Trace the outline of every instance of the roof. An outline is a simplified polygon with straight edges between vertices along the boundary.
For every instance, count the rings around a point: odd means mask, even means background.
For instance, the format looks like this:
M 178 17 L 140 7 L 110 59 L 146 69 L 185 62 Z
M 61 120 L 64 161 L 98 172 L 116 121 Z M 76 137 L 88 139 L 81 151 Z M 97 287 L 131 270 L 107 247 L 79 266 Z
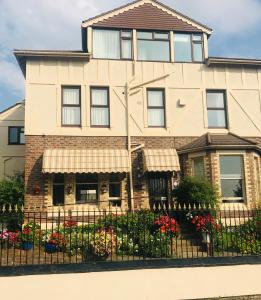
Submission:
M 16 107 L 16 106 L 23 105 L 24 105 L 24 99 L 23 101 L 15 103 L 15 104 L 7 108 L 2 111 L 0 111 L 0 115 Z
M 84 149 L 80 150 L 74 149 L 48 149 L 44 151 L 43 160 L 43 164 L 42 169 L 43 173 L 122 173 L 129 172 L 128 151 L 124 149 Z
M 180 171 L 180 167 L 179 160 L 177 153 L 175 149 L 143 149 L 144 163 L 144 170 L 150 172 L 155 172 Z
M 49 58 L 53 59 L 57 58 L 70 59 L 81 59 L 85 60 L 89 58 L 90 54 L 89 53 L 78 50 L 70 50 L 72 51 L 64 50 L 34 50 L 18 49 L 14 49 L 13 53 L 14 53 L 15 56 L 24 75 L 26 74 L 26 59 L 31 58 Z
M 219 134 L 207 133 L 196 139 L 192 142 L 178 149 L 178 153 L 185 153 L 198 151 L 210 149 L 241 149 L 254 148 L 259 149 L 256 143 L 245 138 L 240 137 L 232 133 L 223 134 Z
M 143 29 L 170 30 L 182 31 L 204 32 L 209 35 L 212 33 L 212 29 L 206 26 L 159 2 L 155 0 L 138 0 L 104 13 L 92 18 L 83 21 L 82 27 L 94 26 L 101 27 L 111 27 L 124 28 Z
M 255 67 L 260 68 L 261 66 L 261 59 L 242 58 L 237 58 L 219 57 L 209 57 L 207 60 L 207 65 L 210 66 L 229 66 L 229 65 L 233 66 L 237 66 L 241 67 L 242 66 Z

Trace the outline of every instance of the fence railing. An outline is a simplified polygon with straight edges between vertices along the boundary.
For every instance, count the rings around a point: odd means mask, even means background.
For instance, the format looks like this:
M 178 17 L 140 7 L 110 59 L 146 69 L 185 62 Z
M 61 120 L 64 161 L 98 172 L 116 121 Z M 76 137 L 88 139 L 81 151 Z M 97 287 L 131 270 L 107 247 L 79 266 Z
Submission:
M 128 261 L 133 260 L 195 258 L 215 257 L 256 256 L 261 255 L 261 211 L 257 209 L 251 210 L 232 209 L 228 210 L 219 210 L 203 208 L 193 209 L 183 207 L 167 210 L 142 210 L 134 212 L 125 212 L 119 209 L 112 210 L 88 210 L 48 212 L 24 211 L 18 209 L 4 210 L 0 211 L 0 266 L 6 266 L 81 263 L 95 261 Z

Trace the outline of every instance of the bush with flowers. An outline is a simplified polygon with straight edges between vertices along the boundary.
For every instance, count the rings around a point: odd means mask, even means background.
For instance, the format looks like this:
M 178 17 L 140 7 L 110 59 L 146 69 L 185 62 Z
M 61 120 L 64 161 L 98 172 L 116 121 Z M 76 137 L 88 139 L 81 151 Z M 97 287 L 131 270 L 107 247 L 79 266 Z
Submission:
M 209 214 L 201 216 L 199 215 L 194 216 L 191 222 L 195 227 L 196 229 L 196 231 L 200 232 L 213 233 L 219 231 L 221 227 L 220 223 L 212 216 Z
M 160 233 L 169 235 L 172 237 L 176 237 L 179 235 L 180 231 L 180 227 L 178 223 L 175 219 L 168 216 L 162 215 L 154 221 L 154 226 L 155 224 L 156 229 L 158 229 Z
M 2 247 L 7 246 L 5 247 L 15 246 L 17 242 L 18 233 L 16 232 L 9 231 L 6 229 L 5 229 L 1 232 L 0 233 L 0 242 L 2 245 Z

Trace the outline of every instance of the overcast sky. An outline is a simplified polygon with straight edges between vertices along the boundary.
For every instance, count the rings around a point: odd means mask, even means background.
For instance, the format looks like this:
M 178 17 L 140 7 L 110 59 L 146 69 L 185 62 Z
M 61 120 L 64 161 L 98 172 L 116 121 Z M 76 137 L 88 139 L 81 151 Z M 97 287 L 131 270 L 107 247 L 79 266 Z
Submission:
M 0 111 L 12 104 L 24 98 L 24 80 L 21 72 L 12 53 L 13 48 L 24 49 L 81 49 L 81 33 L 80 29 L 81 21 L 85 19 L 127 3 L 128 0 L 34 0 L 0 0 Z M 162 0 L 162 2 L 203 23 L 215 30 L 209 41 L 210 55 L 214 56 L 243 57 L 261 58 L 261 0 Z

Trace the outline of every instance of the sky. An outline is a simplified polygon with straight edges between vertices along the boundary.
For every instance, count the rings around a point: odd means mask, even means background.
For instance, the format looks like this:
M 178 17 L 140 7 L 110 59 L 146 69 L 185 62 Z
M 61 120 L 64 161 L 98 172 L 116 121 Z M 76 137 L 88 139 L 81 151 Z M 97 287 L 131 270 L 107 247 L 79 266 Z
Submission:
M 13 49 L 40 49 L 81 50 L 81 21 L 130 2 L 130 0 L 39 0 L 0 0 L 0 111 L 15 103 L 24 99 L 24 78 L 12 53 Z M 209 41 L 210 56 L 261 58 L 261 0 L 160 0 L 165 4 L 212 28 L 214 32 Z

